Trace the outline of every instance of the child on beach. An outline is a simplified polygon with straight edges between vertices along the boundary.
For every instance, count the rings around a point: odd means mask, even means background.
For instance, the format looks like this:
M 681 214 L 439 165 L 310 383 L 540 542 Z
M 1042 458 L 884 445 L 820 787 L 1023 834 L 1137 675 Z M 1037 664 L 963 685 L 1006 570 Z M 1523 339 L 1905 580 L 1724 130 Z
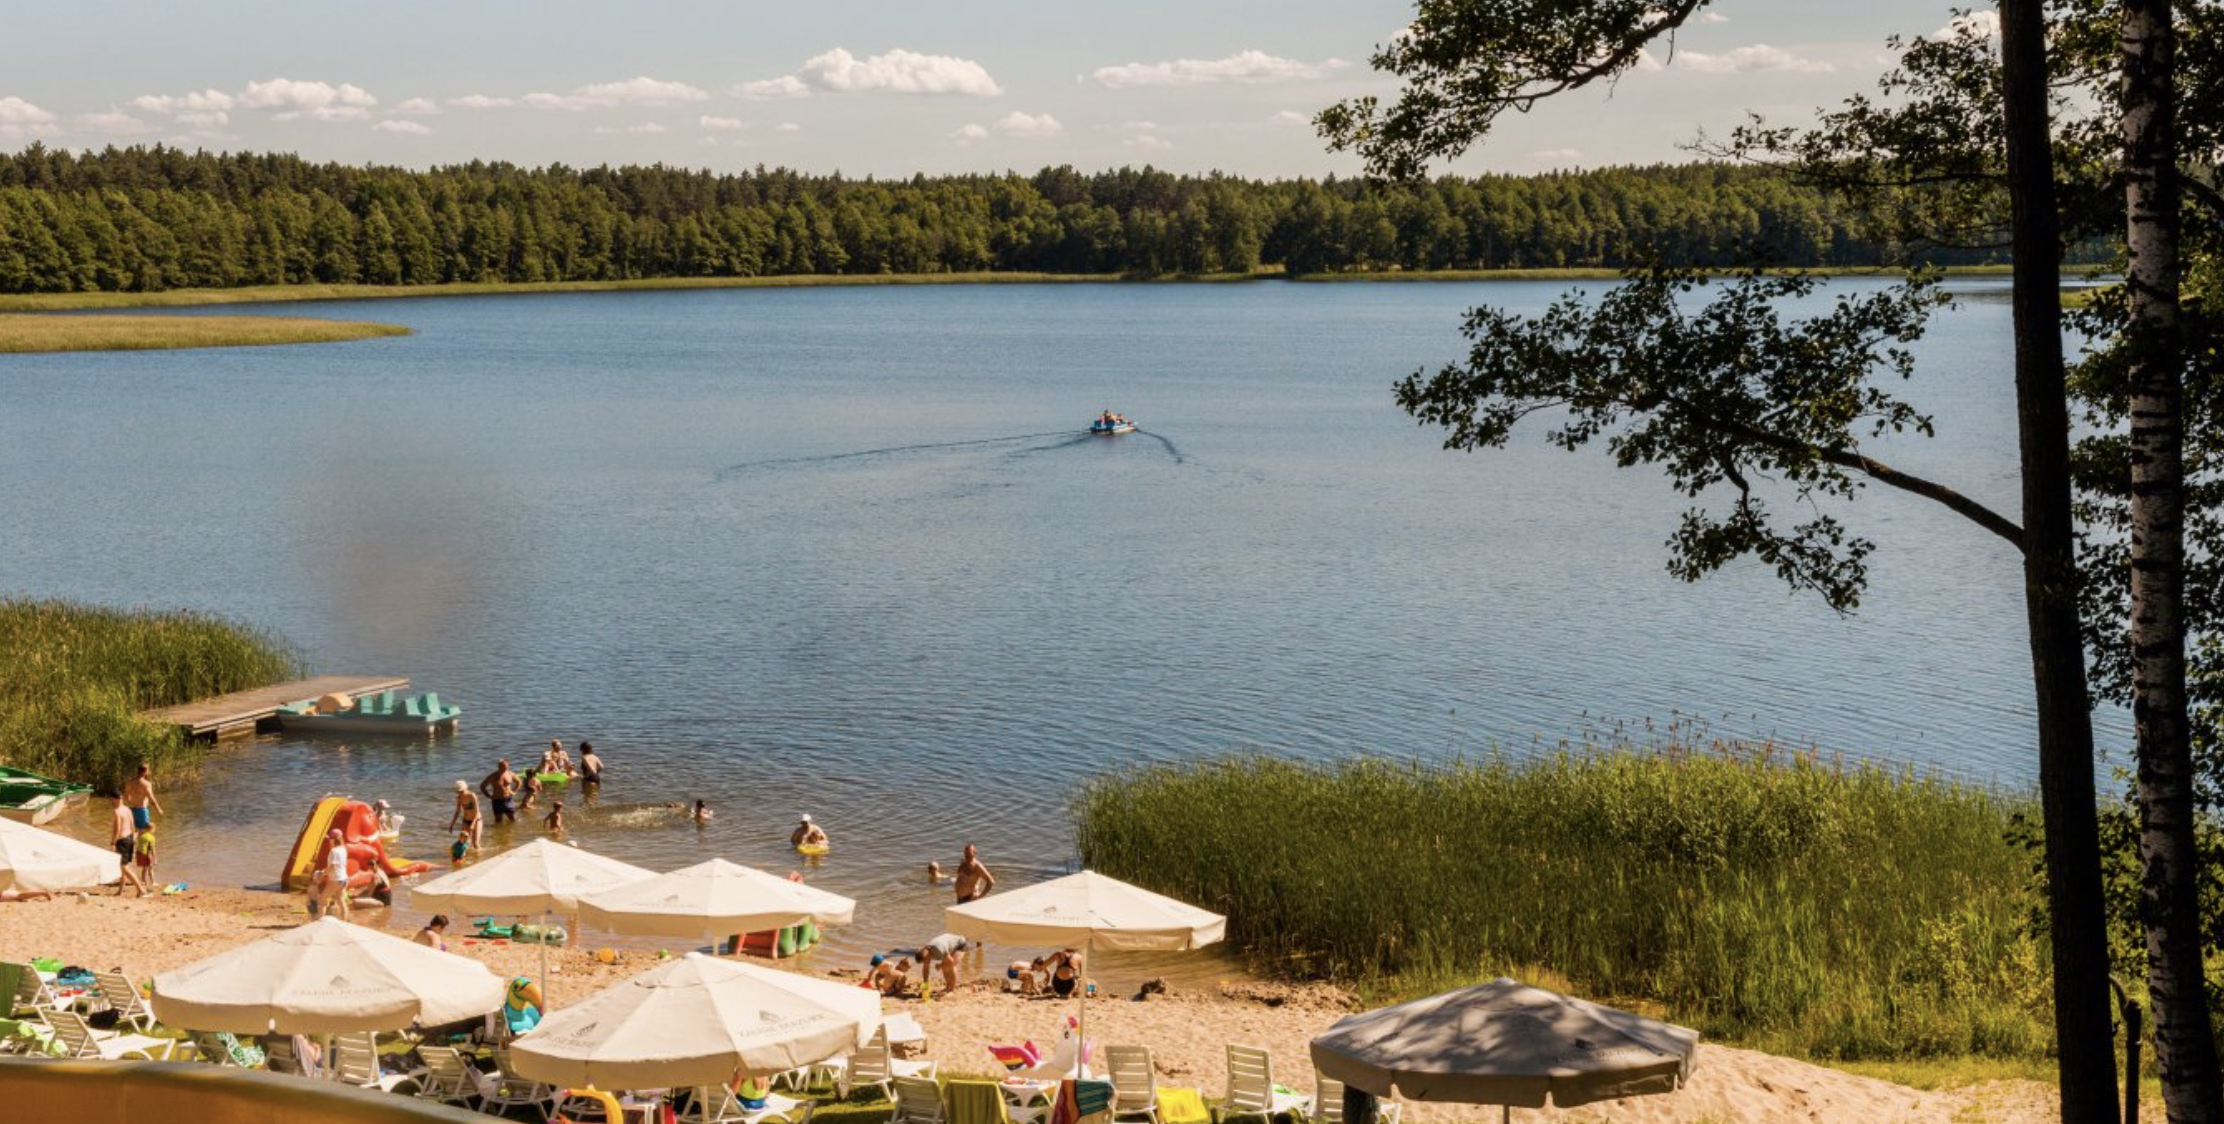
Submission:
M 152 827 L 141 827 L 134 836 L 134 865 L 136 869 L 136 876 L 142 888 L 154 886 L 152 870 L 153 872 L 156 850 L 156 839 Z
M 469 851 L 471 836 L 470 831 L 459 831 L 456 839 L 450 849 L 452 863 L 459 866 Z

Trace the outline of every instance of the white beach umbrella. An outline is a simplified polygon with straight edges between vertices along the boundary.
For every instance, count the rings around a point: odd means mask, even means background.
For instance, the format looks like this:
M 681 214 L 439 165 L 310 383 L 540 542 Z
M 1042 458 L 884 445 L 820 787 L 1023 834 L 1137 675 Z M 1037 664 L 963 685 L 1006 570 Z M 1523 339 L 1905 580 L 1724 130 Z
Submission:
M 585 896 L 579 901 L 582 920 L 621 934 L 699 938 L 783 928 L 808 921 L 821 926 L 848 924 L 854 916 L 855 900 L 721 859 L 712 859 L 696 865 Z
M 9 819 L 0 818 L 0 888 L 28 891 L 60 891 L 97 886 L 118 881 L 121 877 L 121 861 L 115 852 Z
M 709 1086 L 749 1077 L 765 1077 L 860 1049 L 881 1024 L 880 996 L 873 990 L 806 977 L 797 973 L 690 953 L 597 993 L 551 1016 L 511 1044 L 511 1059 L 519 1076 L 561 1086 L 610 1089 Z
M 1504 1105 L 1510 1107 L 1574 1106 L 1638 1095 L 1672 1092 L 1682 1087 L 1692 1068 L 1699 1036 L 1697 1031 L 1502 979 L 1344 1018 L 1311 1042 L 1312 1062 L 1322 1074 L 1378 1097 L 1400 1096 L 1417 1101 Z
M 156 1017 L 166 1025 L 239 1034 L 330 1034 L 401 1029 L 414 1023 L 431 1027 L 500 1010 L 506 1000 L 505 983 L 480 962 L 332 918 L 326 917 L 155 976 L 151 1001 Z
M 655 877 L 655 872 L 546 839 L 539 839 L 409 889 L 411 903 L 421 910 L 459 914 L 539 915 L 544 931 L 549 913 L 577 913 L 582 895 Z M 552 993 L 547 964 L 547 941 L 540 941 L 540 983 L 545 999 Z
M 1085 969 L 1097 948 L 1124 951 L 1187 951 L 1220 941 L 1224 934 L 1226 917 L 1085 869 L 1079 873 L 946 908 L 946 924 L 951 931 L 968 938 L 1031 946 L 1079 944 L 1086 948 Z M 1086 987 L 1077 979 L 1076 998 L 1081 1003 L 1080 1032 L 1086 1057 Z

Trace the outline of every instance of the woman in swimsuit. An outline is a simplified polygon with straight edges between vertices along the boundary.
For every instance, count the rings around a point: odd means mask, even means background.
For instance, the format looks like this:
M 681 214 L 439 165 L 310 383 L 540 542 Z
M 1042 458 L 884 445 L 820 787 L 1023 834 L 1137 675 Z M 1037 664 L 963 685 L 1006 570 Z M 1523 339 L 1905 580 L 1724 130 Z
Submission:
M 482 833 L 482 821 L 476 796 L 465 781 L 459 779 L 456 783 L 455 806 L 448 830 L 467 834 L 470 849 L 480 849 Z
M 1080 982 L 1083 965 L 1083 956 L 1075 949 L 1065 949 L 1049 958 L 1049 984 L 1054 994 L 1061 998 L 1070 997 Z

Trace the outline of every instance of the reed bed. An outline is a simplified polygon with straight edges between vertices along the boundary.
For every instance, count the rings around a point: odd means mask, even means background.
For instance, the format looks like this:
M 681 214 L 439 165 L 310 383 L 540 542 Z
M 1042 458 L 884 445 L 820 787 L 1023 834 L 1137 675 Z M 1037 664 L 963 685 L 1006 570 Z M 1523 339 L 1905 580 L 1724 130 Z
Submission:
M 1228 914 L 1230 939 L 1256 966 L 1278 974 L 1338 979 L 1386 1001 L 1500 975 L 1563 980 L 1589 994 L 1666 1013 L 1713 1036 L 1792 1054 L 1850 1060 L 1962 1055 L 2037 1057 L 2052 1045 L 2046 956 L 2026 925 L 2032 908 L 2030 853 L 2008 839 L 2010 821 L 2026 800 L 1903 772 L 1717 744 L 1709 749 L 1573 750 L 1538 759 L 1426 765 L 1367 759 L 1324 767 L 1253 755 L 1100 777 L 1077 800 L 1078 842 L 1087 865 Z
M 60 316 L 0 314 L 0 353 L 167 349 L 335 342 L 409 334 L 406 327 L 368 322 L 329 320 L 299 317 L 249 316 L 85 315 Z
M 95 786 L 102 793 L 113 793 L 142 760 L 169 778 L 196 772 L 202 747 L 172 730 L 138 720 L 137 711 L 281 681 L 298 673 L 296 659 L 277 642 L 241 625 L 198 613 L 113 610 L 64 602 L 0 599 L 0 714 L 0 762 Z

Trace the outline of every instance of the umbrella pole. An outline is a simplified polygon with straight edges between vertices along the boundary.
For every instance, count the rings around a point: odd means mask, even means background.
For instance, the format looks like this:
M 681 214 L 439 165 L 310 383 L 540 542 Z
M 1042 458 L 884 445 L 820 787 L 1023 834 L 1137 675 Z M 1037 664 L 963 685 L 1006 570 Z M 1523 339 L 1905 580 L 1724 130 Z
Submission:
M 1094 962 L 1093 931 L 1084 939 L 1084 960 L 1082 970 L 1077 973 L 1075 984 L 1076 995 L 1080 1006 L 1078 1022 L 1079 1039 L 1077 1048 L 1078 1076 L 1085 1080 L 1088 1075 L 1089 1042 L 1086 1033 L 1086 1023 L 1088 991 L 1088 973 Z
M 552 982 L 549 978 L 548 965 L 548 915 L 545 911 L 540 914 L 539 949 L 540 984 L 544 1010 L 540 1013 L 547 1014 L 545 1009 L 553 1006 L 550 997 L 552 993 Z

